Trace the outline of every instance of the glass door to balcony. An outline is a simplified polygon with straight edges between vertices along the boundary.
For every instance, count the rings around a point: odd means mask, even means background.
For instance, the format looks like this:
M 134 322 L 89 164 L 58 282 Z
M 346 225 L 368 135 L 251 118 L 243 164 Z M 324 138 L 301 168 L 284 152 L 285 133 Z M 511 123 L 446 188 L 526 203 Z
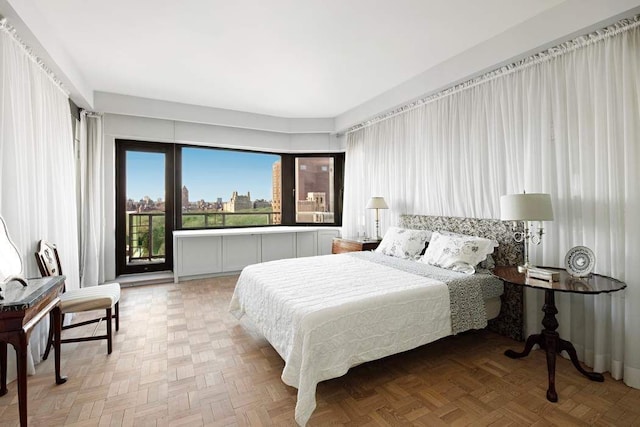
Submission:
M 170 270 L 172 265 L 173 195 L 173 153 L 172 146 L 168 144 L 151 144 L 134 141 L 124 141 L 118 140 L 116 144 L 117 152 L 116 221 L 116 252 L 117 274 L 123 274 Z

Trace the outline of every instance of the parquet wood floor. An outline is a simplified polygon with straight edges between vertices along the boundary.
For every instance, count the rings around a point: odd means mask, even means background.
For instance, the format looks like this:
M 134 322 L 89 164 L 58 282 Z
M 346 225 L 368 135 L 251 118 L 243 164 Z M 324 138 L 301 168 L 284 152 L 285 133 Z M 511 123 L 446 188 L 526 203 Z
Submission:
M 292 426 L 297 390 L 283 384 L 280 377 L 284 362 L 247 321 L 239 322 L 226 311 L 237 277 L 227 277 L 123 289 L 121 303 L 121 329 L 116 335 L 113 354 L 107 356 L 105 341 L 63 345 L 63 373 L 70 377 L 66 385 L 54 385 L 53 358 L 37 366 L 37 374 L 29 378 L 29 418 L 31 426 Z M 308 425 L 383 426 L 455 426 L 640 425 L 640 390 L 632 389 L 606 375 L 605 383 L 593 383 L 579 374 L 566 359 L 558 360 L 557 385 L 560 401 L 554 405 L 546 400 L 546 366 L 543 352 L 535 351 L 526 359 L 512 360 L 502 355 L 506 348 L 520 348 L 522 344 L 487 331 L 478 331 L 444 339 L 418 349 L 352 368 L 345 376 L 321 383 L 317 391 L 318 406 Z M 4 426 L 18 425 L 16 382 L 9 385 L 9 394 L 0 398 L 0 424 Z

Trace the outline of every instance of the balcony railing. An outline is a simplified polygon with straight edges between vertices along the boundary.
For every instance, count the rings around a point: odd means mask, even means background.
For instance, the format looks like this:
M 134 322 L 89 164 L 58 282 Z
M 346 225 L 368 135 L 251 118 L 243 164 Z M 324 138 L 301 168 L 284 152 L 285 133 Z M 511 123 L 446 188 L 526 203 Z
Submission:
M 165 213 L 128 213 L 127 217 L 128 227 L 127 252 L 128 262 L 149 262 L 160 261 L 165 258 Z
M 150 262 L 162 261 L 166 257 L 165 246 L 165 213 L 160 212 L 156 213 L 127 213 L 128 228 L 127 243 L 127 255 L 129 263 Z M 182 229 L 205 228 L 215 228 L 272 225 L 280 223 L 280 212 L 266 211 L 268 212 L 196 212 L 192 213 L 186 212 L 182 214 Z
M 272 225 L 280 223 L 280 212 L 266 211 L 262 212 L 182 212 L 182 229 L 195 228 L 212 228 L 235 227 L 249 226 Z

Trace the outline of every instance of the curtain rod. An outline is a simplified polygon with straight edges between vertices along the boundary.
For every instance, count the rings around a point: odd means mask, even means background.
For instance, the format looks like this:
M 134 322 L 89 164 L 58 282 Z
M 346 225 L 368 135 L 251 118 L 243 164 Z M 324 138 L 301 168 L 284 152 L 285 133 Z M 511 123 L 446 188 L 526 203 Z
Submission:
M 87 117 L 102 117 L 103 115 L 102 113 L 98 112 L 91 111 L 83 109 L 80 111 L 81 117 L 83 115 Z
M 640 14 L 630 18 L 625 18 L 607 27 L 576 38 L 560 44 L 523 59 L 491 71 L 484 74 L 443 90 L 439 92 L 403 105 L 383 114 L 348 128 L 343 134 L 348 134 L 412 110 L 421 106 L 490 81 L 499 77 L 511 74 L 550 60 L 556 57 L 593 44 L 640 26 Z
M 10 36 L 27 55 L 31 61 L 33 61 L 66 96 L 69 97 L 69 91 L 64 86 L 62 82 L 55 74 L 45 63 L 43 59 L 36 55 L 32 48 L 25 43 L 19 36 L 15 28 L 9 24 L 7 18 L 1 15 L 0 16 L 0 29 Z

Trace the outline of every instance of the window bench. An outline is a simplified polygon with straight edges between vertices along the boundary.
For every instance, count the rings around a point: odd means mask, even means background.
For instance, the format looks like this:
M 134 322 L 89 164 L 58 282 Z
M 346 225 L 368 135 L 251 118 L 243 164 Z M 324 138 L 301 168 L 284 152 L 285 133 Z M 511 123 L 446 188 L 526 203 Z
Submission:
M 174 258 L 173 262 L 174 282 L 178 283 L 181 278 L 194 278 L 237 273 L 247 265 L 279 259 L 331 254 L 332 238 L 340 236 L 340 227 L 277 226 L 273 227 L 260 227 L 173 231 Z

